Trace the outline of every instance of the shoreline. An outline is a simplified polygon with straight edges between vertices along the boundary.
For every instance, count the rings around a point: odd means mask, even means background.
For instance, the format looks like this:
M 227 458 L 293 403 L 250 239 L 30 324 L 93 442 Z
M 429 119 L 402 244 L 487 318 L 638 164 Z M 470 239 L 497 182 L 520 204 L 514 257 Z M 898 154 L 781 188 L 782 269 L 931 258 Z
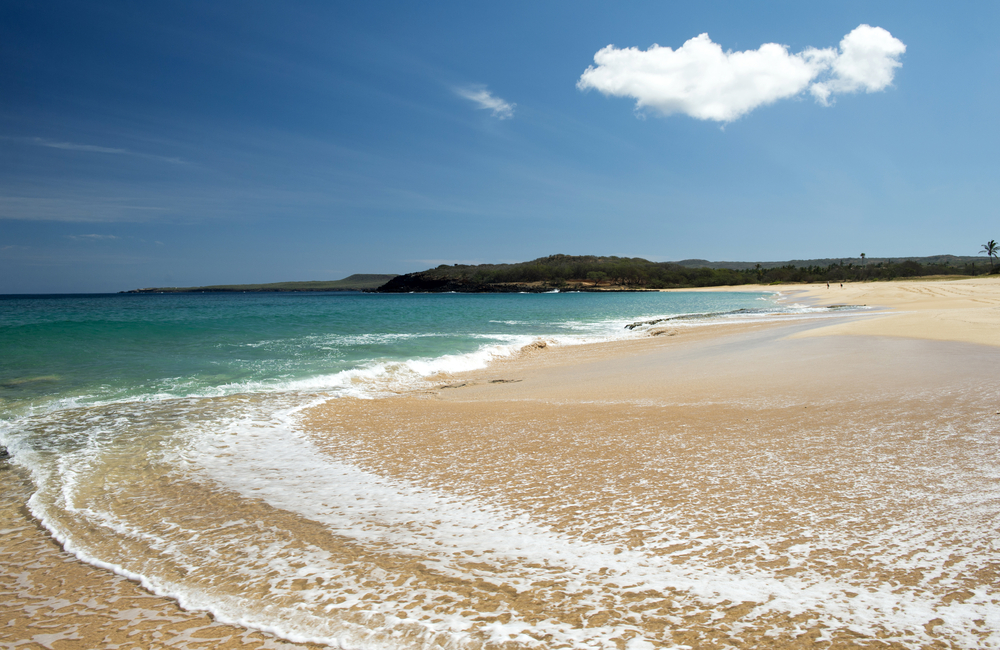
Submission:
M 1000 352 L 978 325 L 1000 314 L 1000 282 L 962 286 L 959 291 L 925 293 L 916 283 L 857 285 L 849 296 L 821 285 L 788 291 L 789 299 L 832 304 L 868 300 L 892 309 L 835 319 L 666 327 L 663 335 L 583 345 L 532 347 L 480 370 L 431 378 L 428 389 L 377 400 L 337 399 L 309 410 L 304 424 L 318 449 L 383 477 L 482 501 L 544 523 L 561 539 L 608 549 L 608 557 L 645 558 L 683 589 L 654 588 L 657 610 L 630 605 L 626 579 L 648 576 L 626 562 L 604 574 L 581 573 L 586 587 L 607 598 L 606 617 L 580 611 L 590 597 L 548 586 L 515 589 L 516 598 L 469 583 L 473 629 L 493 629 L 500 611 L 504 625 L 546 626 L 559 635 L 606 628 L 623 643 L 641 637 L 705 647 L 793 642 L 806 646 L 880 640 L 918 648 L 943 639 L 966 647 L 994 642 L 991 606 L 1000 563 L 970 513 L 929 513 L 914 494 L 961 503 L 968 493 L 908 468 L 913 462 L 945 477 L 957 467 L 987 493 L 997 488 L 975 473 L 998 457 L 982 436 L 1000 426 L 994 414 L 995 392 L 981 382 L 1000 359 Z M 99 646 L 123 623 L 121 601 L 139 611 L 129 637 L 174 647 L 311 647 L 213 621 L 205 614 L 180 610 L 173 600 L 149 595 L 134 583 L 79 562 L 60 549 L 14 501 L 4 504 L 0 553 L 6 566 L 34 566 L 26 583 L 3 585 L 9 603 L 53 615 L 38 622 L 5 607 L 0 638 L 27 640 L 38 634 L 83 638 Z M 754 581 L 725 583 L 725 574 L 751 570 L 777 588 L 792 578 L 824 586 L 832 609 L 824 610 L 821 598 L 798 613 L 765 603 L 769 592 Z M 946 617 L 879 618 L 873 599 L 894 599 L 879 586 L 888 585 Z M 470 561 L 500 586 L 537 571 L 472 547 Z M 944 550 L 958 557 L 974 575 L 947 574 L 942 587 L 913 574 L 912 565 L 927 573 Z M 887 545 L 914 542 L 908 570 L 885 548 L 855 547 L 862 533 Z M 898 519 L 923 530 L 922 543 L 892 525 Z M 743 603 L 715 592 L 722 583 L 749 596 Z M 690 591 L 699 570 L 719 582 Z M 5 469 L 5 493 L 15 495 L 13 469 Z M 453 589 L 422 572 L 427 589 Z M 902 476 L 879 476 L 882 466 L 895 466 Z M 747 534 L 772 549 L 765 553 L 747 542 Z M 858 520 L 858 507 L 877 515 L 874 521 Z M 860 616 L 876 621 L 863 630 L 853 621 Z M 956 541 L 944 521 L 966 536 Z M 850 559 L 862 553 L 867 569 Z M 72 618 L 54 612 L 75 607 Z M 838 521 L 852 520 L 856 535 Z M 443 605 L 436 613 L 460 613 Z
M 889 308 L 907 305 L 909 312 L 882 311 L 839 318 L 833 323 L 811 320 L 677 328 L 673 335 L 568 347 L 533 347 L 481 370 L 442 376 L 425 391 L 378 400 L 334 400 L 310 410 L 304 423 L 316 447 L 377 475 L 487 503 L 543 524 L 564 539 L 632 555 L 667 577 L 660 583 L 637 565 L 623 565 L 604 574 L 575 578 L 613 604 L 598 618 L 581 617 L 578 596 L 540 586 L 514 598 L 478 593 L 479 609 L 510 612 L 509 623 L 530 636 L 558 628 L 567 637 L 599 624 L 620 638 L 705 647 L 892 645 L 926 648 L 942 641 L 966 648 L 996 644 L 1000 611 L 995 590 L 1000 558 L 993 545 L 995 506 L 971 506 L 978 496 L 1000 491 L 988 468 L 1000 461 L 993 435 L 1000 427 L 990 376 L 1000 359 L 997 345 L 984 345 L 976 328 L 959 328 L 942 341 L 940 313 L 980 311 L 983 319 L 996 317 L 1000 282 L 962 288 L 959 294 L 909 298 L 925 284 L 885 285 L 842 292 L 814 286 L 791 297 L 830 304 L 853 303 L 856 295 Z M 466 550 L 501 586 L 529 579 L 540 560 L 529 557 L 514 566 L 484 548 Z M 628 585 L 641 590 L 659 609 L 628 606 Z M 490 625 L 490 616 L 469 616 L 473 631 Z M 922 329 L 899 330 L 900 317 L 916 319 Z M 986 302 L 968 307 L 965 290 Z

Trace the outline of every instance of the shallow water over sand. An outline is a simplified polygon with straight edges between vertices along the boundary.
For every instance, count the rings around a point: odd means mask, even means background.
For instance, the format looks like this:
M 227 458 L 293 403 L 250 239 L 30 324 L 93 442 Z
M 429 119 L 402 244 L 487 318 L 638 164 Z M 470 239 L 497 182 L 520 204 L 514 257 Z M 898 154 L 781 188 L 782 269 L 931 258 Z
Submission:
M 504 629 L 547 638 L 547 645 L 608 645 L 624 642 L 703 647 L 758 646 L 777 642 L 884 640 L 919 648 L 942 640 L 960 647 L 996 647 L 1000 609 L 995 586 L 1000 560 L 994 533 L 1000 520 L 1000 475 L 995 441 L 1000 429 L 996 386 L 946 369 L 936 376 L 882 381 L 923 364 L 952 363 L 953 349 L 890 340 L 871 350 L 856 340 L 782 346 L 801 357 L 774 363 L 775 376 L 760 378 L 758 387 L 737 385 L 693 403 L 684 387 L 722 372 L 702 353 L 706 373 L 629 389 L 631 399 L 619 399 L 614 383 L 578 388 L 576 398 L 568 402 L 524 385 L 480 386 L 478 395 L 398 400 L 397 404 L 358 402 L 313 410 L 310 423 L 319 446 L 362 467 L 516 513 L 522 522 L 484 548 L 463 535 L 439 540 L 442 554 L 467 552 L 482 576 L 517 590 L 480 595 L 511 617 Z M 802 370 L 824 355 L 834 355 L 841 367 L 810 390 L 802 391 Z M 970 345 L 962 360 L 989 374 L 989 363 Z M 537 522 L 543 522 L 554 543 L 538 543 Z M 660 360 L 687 371 L 679 355 L 664 354 Z M 631 380 L 650 379 L 632 367 Z M 736 358 L 719 352 L 715 364 Z M 851 380 L 849 375 L 869 370 L 869 376 Z M 918 365 L 905 358 L 920 350 Z

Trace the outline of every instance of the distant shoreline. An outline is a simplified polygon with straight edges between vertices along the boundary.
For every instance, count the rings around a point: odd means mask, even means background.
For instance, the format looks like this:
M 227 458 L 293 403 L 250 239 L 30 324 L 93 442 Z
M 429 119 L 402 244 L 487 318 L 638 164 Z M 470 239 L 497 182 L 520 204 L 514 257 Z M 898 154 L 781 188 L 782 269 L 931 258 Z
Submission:
M 646 259 L 609 256 L 574 256 L 561 254 L 513 264 L 441 265 L 432 269 L 404 274 L 355 274 L 337 281 L 298 281 L 258 284 L 212 285 L 189 287 L 148 287 L 117 292 L 123 294 L 209 293 L 273 293 L 339 291 L 361 291 L 383 293 L 539 293 L 558 291 L 635 291 L 757 285 L 779 285 L 830 282 L 836 283 L 895 280 L 939 276 L 957 279 L 999 273 L 1000 268 L 981 266 L 982 258 L 945 255 L 926 257 L 795 260 L 787 262 L 714 262 L 690 259 L 677 262 L 652 262 Z
M 227 289 L 175 288 L 144 288 L 117 292 L 117 294 L 218 294 L 241 293 L 315 293 L 338 292 L 361 292 L 365 289 L 347 288 L 301 289 L 241 289 L 237 288 Z
M 205 293 L 272 293 L 350 291 L 363 291 L 376 289 L 397 276 L 393 274 L 355 274 L 343 279 L 334 281 L 297 281 L 261 284 L 219 285 L 213 285 L 194 287 L 151 287 L 117 292 L 121 294 Z

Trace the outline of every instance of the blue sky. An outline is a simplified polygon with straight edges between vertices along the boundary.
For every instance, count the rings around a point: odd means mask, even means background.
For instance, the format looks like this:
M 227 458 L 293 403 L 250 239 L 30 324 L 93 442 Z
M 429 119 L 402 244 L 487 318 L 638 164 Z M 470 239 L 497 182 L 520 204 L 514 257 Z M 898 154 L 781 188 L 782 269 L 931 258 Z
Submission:
M 758 261 L 826 257 L 976 254 L 983 242 L 999 237 L 1000 4 L 908 2 L 606 2 L 407 3 L 367 2 L 60 3 L 6 2 L 0 5 L 0 293 L 113 291 L 148 286 L 338 279 L 352 273 L 411 272 L 444 263 L 513 262 L 555 253 Z M 823 103 L 818 87 L 836 90 Z

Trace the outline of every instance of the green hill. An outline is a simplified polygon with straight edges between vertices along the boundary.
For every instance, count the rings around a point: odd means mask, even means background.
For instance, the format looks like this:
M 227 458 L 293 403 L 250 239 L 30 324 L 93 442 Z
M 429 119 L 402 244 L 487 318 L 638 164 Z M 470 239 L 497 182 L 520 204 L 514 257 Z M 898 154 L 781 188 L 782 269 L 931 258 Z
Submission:
M 984 257 L 958 257 L 946 255 L 920 258 L 830 259 L 763 263 L 749 262 L 709 262 L 705 260 L 687 260 L 680 262 L 653 262 L 645 259 L 602 256 L 552 255 L 531 261 L 513 264 L 443 265 L 420 272 L 397 276 L 377 290 L 386 293 L 427 292 L 543 292 L 555 289 L 587 291 L 602 290 L 633 290 L 717 286 L 765 283 L 835 282 L 885 280 L 930 276 L 972 276 L 993 271 Z

